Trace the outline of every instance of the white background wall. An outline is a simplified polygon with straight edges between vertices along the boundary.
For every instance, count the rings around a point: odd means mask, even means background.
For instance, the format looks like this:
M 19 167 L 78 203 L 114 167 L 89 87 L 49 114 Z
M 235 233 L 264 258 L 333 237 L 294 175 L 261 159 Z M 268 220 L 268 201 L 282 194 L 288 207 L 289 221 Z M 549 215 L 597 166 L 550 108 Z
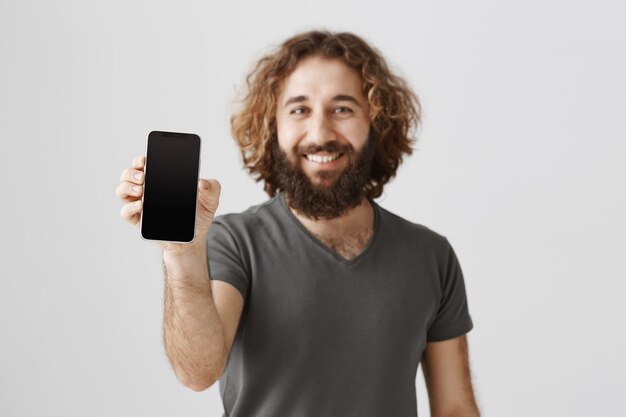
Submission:
M 626 7 L 619 1 L 444 1 L 316 2 L 100 1 L 0 1 L 0 172 L 2 180 L 0 271 L 0 416 L 131 416 L 222 416 L 218 385 L 198 394 L 177 382 L 161 343 L 163 277 L 159 252 L 118 216 L 122 203 L 114 194 L 121 172 L 143 150 L 149 130 L 195 132 L 203 138 L 202 177 L 219 179 L 223 187 L 220 213 L 240 211 L 267 198 L 243 170 L 228 122 L 234 91 L 255 59 L 287 37 L 310 28 L 355 31 L 381 50 L 395 70 L 407 78 L 422 100 L 425 118 L 417 148 L 378 202 L 385 208 L 446 235 L 456 249 L 465 275 L 470 310 L 476 327 L 468 334 L 475 391 L 484 416 L 626 416 L 624 319 L 626 204 L 625 192 L 626 30 L 623 23 Z M 428 399 L 420 369 L 418 384 L 419 416 L 428 416 Z

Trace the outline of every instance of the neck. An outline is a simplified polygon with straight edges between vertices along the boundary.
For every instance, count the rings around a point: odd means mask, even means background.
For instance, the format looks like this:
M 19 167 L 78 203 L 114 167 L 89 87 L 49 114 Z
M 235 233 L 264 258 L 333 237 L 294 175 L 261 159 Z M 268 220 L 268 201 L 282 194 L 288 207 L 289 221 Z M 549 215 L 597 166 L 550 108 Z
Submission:
M 315 235 L 332 238 L 337 237 L 354 235 L 369 230 L 373 230 L 374 220 L 374 208 L 367 198 L 363 196 L 359 205 L 339 217 L 331 219 L 322 219 L 314 220 L 301 214 L 293 209 L 289 204 L 288 196 L 285 194 L 287 205 L 290 210 L 296 217 L 309 231 Z

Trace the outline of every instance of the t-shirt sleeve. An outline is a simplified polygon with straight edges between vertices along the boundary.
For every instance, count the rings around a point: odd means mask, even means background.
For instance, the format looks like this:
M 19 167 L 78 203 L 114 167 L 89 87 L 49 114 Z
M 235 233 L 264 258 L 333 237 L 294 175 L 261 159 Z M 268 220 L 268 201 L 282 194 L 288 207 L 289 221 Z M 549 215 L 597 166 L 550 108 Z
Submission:
M 433 342 L 449 339 L 463 335 L 470 331 L 473 327 L 473 323 L 469 313 L 463 274 L 457 257 L 452 247 L 446 238 L 445 240 L 447 249 L 443 259 L 443 264 L 441 281 L 442 287 L 442 293 L 436 315 L 427 332 L 427 342 Z
M 242 260 L 241 250 L 232 234 L 225 225 L 215 219 L 211 226 L 207 235 L 207 245 L 206 245 L 209 274 L 210 279 L 228 282 L 239 290 L 245 300 L 247 295 L 250 283 L 249 275 Z

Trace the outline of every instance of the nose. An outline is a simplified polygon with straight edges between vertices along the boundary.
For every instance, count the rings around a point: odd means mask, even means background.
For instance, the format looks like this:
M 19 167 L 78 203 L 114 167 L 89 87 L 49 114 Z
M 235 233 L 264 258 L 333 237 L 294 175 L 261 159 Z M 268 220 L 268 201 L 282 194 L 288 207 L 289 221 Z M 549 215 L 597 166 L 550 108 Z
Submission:
M 308 128 L 308 138 L 310 143 L 318 145 L 322 145 L 328 142 L 338 140 L 334 130 L 332 120 L 330 120 L 330 116 L 323 112 L 318 112 L 309 119 L 310 122 Z

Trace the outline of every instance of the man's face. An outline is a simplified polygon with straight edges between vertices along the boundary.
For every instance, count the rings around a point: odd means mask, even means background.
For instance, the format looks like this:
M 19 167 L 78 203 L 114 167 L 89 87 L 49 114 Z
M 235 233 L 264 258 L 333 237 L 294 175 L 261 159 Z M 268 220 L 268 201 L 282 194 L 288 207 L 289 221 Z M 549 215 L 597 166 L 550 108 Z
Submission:
M 311 218 L 331 218 L 339 216 L 361 202 L 363 186 L 369 181 L 375 143 L 370 139 L 369 104 L 361 92 L 362 80 L 358 73 L 338 59 L 325 59 L 317 57 L 309 57 L 300 62 L 293 73 L 283 81 L 281 93 L 278 98 L 276 119 L 278 140 L 273 149 L 274 169 L 280 185 L 286 192 L 291 207 Z

